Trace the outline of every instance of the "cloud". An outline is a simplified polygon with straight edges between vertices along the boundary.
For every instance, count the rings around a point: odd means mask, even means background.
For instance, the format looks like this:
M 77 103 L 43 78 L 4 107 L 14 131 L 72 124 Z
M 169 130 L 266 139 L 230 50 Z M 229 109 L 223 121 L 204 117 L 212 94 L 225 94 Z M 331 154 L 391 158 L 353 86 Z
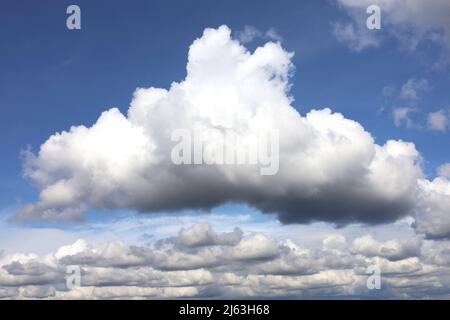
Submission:
M 394 95 L 395 91 L 396 91 L 394 86 L 384 86 L 382 90 L 382 93 L 384 97 L 392 97 Z
M 428 91 L 431 87 L 427 79 L 413 77 L 408 79 L 402 86 L 398 94 L 396 93 L 397 103 L 399 99 L 407 101 L 402 103 L 408 104 L 404 107 L 394 107 L 392 110 L 392 114 L 394 119 L 394 123 L 397 127 L 404 126 L 407 128 L 425 128 L 432 131 L 447 132 L 450 122 L 450 109 L 441 109 L 437 111 L 428 113 L 426 117 L 426 122 L 423 126 L 413 119 L 412 114 L 417 113 L 423 114 L 416 105 L 424 92 Z M 390 98 L 395 94 L 395 89 L 390 86 L 383 87 L 383 96 Z
M 331 235 L 325 238 L 322 243 L 324 248 L 327 249 L 342 249 L 347 248 L 348 245 L 345 237 L 344 236 L 339 234 L 334 234 L 336 235 Z
M 348 24 L 347 29 L 356 29 L 352 32 L 353 36 L 346 41 L 352 49 L 355 43 L 360 43 L 360 49 L 378 46 L 382 39 L 386 34 L 399 40 L 404 47 L 414 50 L 421 42 L 426 41 L 433 42 L 448 48 L 450 47 L 450 23 L 448 17 L 450 10 L 450 3 L 445 0 L 424 1 L 420 0 L 411 0 L 406 2 L 401 0 L 337 0 L 337 3 L 350 15 L 352 22 Z M 371 32 L 369 36 L 365 24 L 368 15 L 366 13 L 366 7 L 376 4 L 381 8 L 381 27 L 382 33 L 378 33 Z M 371 36 L 373 40 L 367 41 Z
M 14 288 L 0 287 L 0 299 L 4 299 L 13 298 L 17 296 L 19 292 L 20 291 L 16 288 Z
M 446 163 L 442 165 L 438 168 L 438 175 L 442 177 L 450 179 L 450 163 Z
M 275 257 L 278 253 L 278 249 L 276 243 L 272 240 L 268 238 L 263 234 L 254 234 L 254 235 L 244 238 L 233 248 L 232 255 L 235 259 L 242 260 L 260 260 L 269 259 Z
M 43 275 L 52 271 L 52 268 L 51 268 L 44 264 L 37 262 L 22 263 L 17 261 L 15 261 L 11 263 L 3 266 L 3 270 L 4 268 L 9 274 L 14 275 L 25 275 L 38 276 Z
M 120 208 L 127 207 L 146 212 L 190 208 L 209 208 L 230 201 L 247 202 L 265 212 L 279 212 L 282 220 L 288 222 L 313 220 L 346 221 L 358 220 L 365 221 L 390 220 L 405 213 L 408 208 L 408 196 L 414 187 L 403 177 L 397 182 L 393 175 L 381 175 L 380 171 L 391 170 L 409 171 L 416 177 L 422 175 L 417 165 L 418 155 L 412 144 L 391 141 L 383 147 L 375 145 L 371 136 L 357 123 L 327 109 L 310 112 L 306 117 L 302 117 L 290 105 L 291 98 L 287 94 L 291 54 L 284 51 L 279 44 L 268 43 L 251 54 L 230 37 L 230 30 L 224 26 L 218 29 L 207 29 L 202 37 L 194 42 L 189 50 L 188 75 L 183 82 L 173 84 L 170 90 L 152 88 L 136 90 L 127 118 L 116 109 L 104 112 L 93 127 L 80 126 L 52 136 L 41 146 L 38 156 L 28 155 L 26 175 L 42 188 L 39 202 L 26 207 L 15 215 L 20 219 L 34 218 L 51 219 L 79 217 L 86 207 Z M 255 128 L 273 128 L 280 131 L 280 155 L 282 167 L 279 174 L 266 179 L 251 167 L 244 170 L 238 166 L 175 166 L 168 157 L 172 145 L 169 134 L 178 127 L 194 128 L 200 127 L 206 138 L 225 129 L 246 133 Z M 388 194 L 384 185 L 388 182 L 397 187 Z M 384 165 L 384 157 L 393 158 Z M 341 184 L 349 186 L 343 192 Z M 327 202 L 334 210 L 331 214 Z
M 52 221 L 81 220 L 88 209 L 130 209 L 142 212 L 175 211 L 185 209 L 207 210 L 226 203 L 244 203 L 265 213 L 276 214 L 282 223 L 307 223 L 313 221 L 325 221 L 340 225 L 356 222 L 375 224 L 390 222 L 413 212 L 421 191 L 417 181 L 424 176 L 420 165 L 421 156 L 412 143 L 390 140 L 382 145 L 375 144 L 372 136 L 358 123 L 328 109 L 312 110 L 303 117 L 291 105 L 293 98 L 289 95 L 292 53 L 286 52 L 279 43 L 268 42 L 251 53 L 231 37 L 231 31 L 225 25 L 215 29 L 208 29 L 190 46 L 185 80 L 172 84 L 169 90 L 158 88 L 140 88 L 136 90 L 126 116 L 114 108 L 104 112 L 92 127 L 74 126 L 68 131 L 54 134 L 41 146 L 37 154 L 26 152 L 25 175 L 40 188 L 39 200 L 20 209 L 13 217 L 17 220 L 48 220 Z M 175 144 L 171 138 L 174 131 L 181 128 L 198 133 L 207 144 L 217 146 L 227 132 L 233 132 L 241 143 L 247 141 L 259 129 L 279 132 L 279 171 L 275 175 L 261 176 L 259 165 L 175 165 L 169 157 Z M 204 239 L 194 239 L 192 243 L 224 240 L 212 240 L 211 235 Z
M 427 118 L 427 122 L 428 128 L 429 130 L 445 132 L 447 131 L 450 123 L 450 110 L 445 110 L 441 109 L 441 110 L 434 112 L 429 113 Z
M 382 257 L 392 261 L 402 260 L 407 258 L 419 256 L 422 244 L 420 238 L 408 239 L 400 241 L 394 240 L 383 242 L 379 242 L 369 235 L 363 236 L 365 237 L 358 238 L 353 241 L 351 249 L 354 254 L 362 254 L 367 257 Z
M 407 100 L 414 101 L 418 99 L 421 93 L 428 90 L 429 89 L 429 85 L 428 80 L 425 79 L 411 78 L 407 80 L 407 82 L 401 87 L 400 96 L 400 97 Z
M 178 244 L 183 245 L 190 247 L 204 246 L 219 245 L 233 245 L 239 242 L 242 237 L 242 231 L 237 227 L 233 232 L 221 234 L 220 235 L 216 234 L 209 224 L 197 224 L 191 228 L 187 229 L 181 229 L 177 241 Z
M 43 256 L 12 254 L 0 258 L 0 297 L 6 299 L 34 298 L 39 299 L 66 299 L 205 298 L 225 299 L 230 298 L 319 298 L 323 297 L 350 298 L 358 297 L 407 298 L 449 297 L 450 291 L 444 284 L 450 280 L 450 262 L 448 251 L 448 241 L 437 243 L 419 238 L 381 241 L 367 235 L 354 240 L 350 246 L 340 234 L 325 238 L 323 248 L 309 249 L 288 239 L 275 240 L 262 233 L 247 233 L 236 243 L 219 244 L 215 243 L 199 246 L 180 246 L 181 229 L 176 236 L 167 238 L 145 247 L 130 246 L 124 243 L 107 243 L 99 247 L 84 246 L 83 251 L 63 256 L 55 253 L 66 251 L 68 247 L 78 247 L 82 241 Z M 366 268 L 371 265 L 378 265 L 381 271 L 382 290 L 374 292 L 367 289 L 366 284 L 367 277 Z M 81 268 L 81 286 L 71 290 L 66 287 L 66 267 L 74 264 Z M 194 225 L 182 230 L 216 234 L 219 238 L 231 232 L 220 233 L 200 225 Z M 167 269 L 158 257 L 163 257 L 168 261 L 177 262 L 177 268 Z M 185 259 L 179 257 L 198 257 L 195 268 Z M 214 253 L 216 262 L 211 265 L 204 252 Z M 55 275 L 43 277 L 42 269 Z M 92 256 L 87 260 L 79 257 Z M 23 270 L 28 270 L 26 279 Z M 34 267 L 22 268 L 27 264 Z M 123 263 L 117 264 L 119 257 Z
M 417 113 L 420 111 L 416 106 L 423 93 L 431 89 L 431 87 L 427 79 L 412 77 L 407 80 L 401 87 L 398 93 L 394 99 L 399 103 L 402 99 L 401 103 L 407 106 L 395 107 L 392 110 L 392 114 L 394 119 L 394 123 L 397 127 L 404 126 L 407 128 L 421 128 L 422 126 L 413 119 L 412 114 Z M 383 94 L 385 97 L 392 98 L 395 92 L 395 88 L 387 86 L 383 88 Z
M 379 39 L 372 32 L 365 27 L 361 27 L 351 23 L 337 22 L 333 24 L 333 33 L 337 40 L 342 43 L 346 45 L 353 51 L 359 52 L 367 48 L 372 47 L 377 47 L 381 44 Z
M 392 112 L 394 119 L 394 124 L 398 127 L 402 126 L 403 125 L 408 128 L 416 127 L 415 126 L 415 122 L 411 119 L 410 114 L 416 111 L 414 108 L 408 107 L 397 107 L 399 108 L 394 108 Z
M 417 231 L 425 234 L 430 238 L 447 238 L 450 234 L 450 219 L 448 219 L 448 214 L 450 211 L 450 180 L 445 177 L 438 177 L 431 181 L 421 180 L 419 183 L 421 190 L 419 203 L 416 214 L 416 225 Z
M 29 299 L 34 298 L 32 299 L 46 298 L 50 298 L 55 296 L 55 291 L 54 287 L 50 286 L 28 286 L 23 288 L 23 290 L 21 290 L 21 295 L 25 298 Z
M 255 27 L 248 25 L 246 25 L 242 31 L 238 31 L 237 33 L 237 37 L 242 44 L 248 43 L 254 41 L 255 39 L 272 40 L 280 42 L 284 39 L 277 33 L 277 32 L 274 28 L 270 28 L 266 31 L 264 32 L 260 30 Z

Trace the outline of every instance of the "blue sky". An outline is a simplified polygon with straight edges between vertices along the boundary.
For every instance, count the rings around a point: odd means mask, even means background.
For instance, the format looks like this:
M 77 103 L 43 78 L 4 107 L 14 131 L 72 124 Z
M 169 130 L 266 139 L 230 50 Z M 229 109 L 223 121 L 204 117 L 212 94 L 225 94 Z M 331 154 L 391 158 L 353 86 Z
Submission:
M 114 239 L 140 245 L 177 234 L 179 229 L 193 223 L 210 223 L 217 232 L 225 232 L 237 225 L 247 232 L 264 232 L 280 241 L 287 236 L 311 247 L 320 246 L 326 235 L 342 234 L 350 241 L 368 232 L 384 242 L 394 237 L 404 239 L 415 237 L 409 218 L 386 225 L 369 226 L 357 223 L 338 230 L 328 223 L 281 225 L 276 216 L 261 214 L 258 210 L 242 205 L 224 205 L 214 209 L 212 215 L 190 210 L 175 213 L 138 214 L 131 207 L 114 210 L 92 207 L 84 223 L 10 222 L 11 215 L 25 204 L 37 201 L 40 189 L 22 175 L 24 162 L 21 151 L 30 148 L 35 152 L 53 134 L 79 125 L 92 126 L 103 111 L 116 106 L 125 115 L 137 87 L 169 88 L 172 82 L 181 82 L 186 76 L 186 66 L 189 47 L 194 40 L 201 37 L 204 29 L 228 25 L 235 40 L 249 27 L 263 34 L 272 29 L 284 50 L 295 53 L 291 61 L 296 68 L 289 82 L 291 86 L 292 106 L 303 115 L 313 109 L 329 108 L 361 124 L 374 138 L 377 144 L 382 145 L 389 139 L 413 142 L 423 158 L 423 172 L 429 180 L 435 178 L 438 167 L 450 161 L 449 127 L 439 131 L 427 124 L 429 113 L 450 109 L 450 86 L 449 45 L 424 36 L 413 50 L 402 43 L 401 22 L 387 19 L 381 30 L 368 31 L 381 42 L 375 46 L 355 50 L 336 35 L 336 23 L 365 24 L 357 17 L 368 16 L 358 6 L 346 5 L 352 1 L 281 1 L 156 1 L 75 1 L 81 8 L 81 30 L 67 30 L 65 9 L 74 1 L 45 1 L 3 0 L 0 6 L 0 143 L 2 150 L 0 173 L 0 248 L 8 252 L 34 252 L 44 254 L 82 238 L 95 245 Z M 412 88 L 418 96 L 414 98 L 402 97 L 402 90 L 409 80 L 423 80 L 424 86 Z M 251 52 L 273 38 L 260 36 L 244 44 Z M 409 108 L 411 112 L 396 123 L 395 112 L 399 108 Z M 427 27 L 413 22 L 414 28 L 422 30 Z M 27 239 L 26 243 L 17 243 L 19 238 Z M 442 34 L 449 32 L 444 23 Z

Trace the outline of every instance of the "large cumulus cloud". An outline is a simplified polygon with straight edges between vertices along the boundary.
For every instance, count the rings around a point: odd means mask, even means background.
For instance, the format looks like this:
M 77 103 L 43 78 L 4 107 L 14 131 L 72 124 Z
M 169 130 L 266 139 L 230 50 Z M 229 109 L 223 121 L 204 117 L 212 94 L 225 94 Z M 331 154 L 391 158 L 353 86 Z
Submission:
M 28 153 L 24 172 L 40 189 L 39 201 L 24 207 L 15 214 L 16 220 L 43 219 L 52 220 L 81 219 L 89 208 L 127 208 L 143 212 L 172 211 L 183 209 L 209 209 L 228 202 L 244 202 L 266 213 L 276 213 L 283 223 L 300 223 L 314 221 L 327 221 L 342 225 L 350 222 L 381 223 L 391 221 L 410 213 L 417 207 L 417 200 L 421 191 L 418 180 L 424 178 L 420 165 L 421 156 L 412 143 L 391 140 L 382 145 L 376 144 L 372 136 L 358 123 L 328 109 L 314 110 L 303 116 L 291 105 L 293 99 L 289 94 L 289 77 L 293 69 L 291 61 L 292 53 L 286 52 L 279 43 L 270 42 L 250 52 L 230 36 L 230 31 L 225 25 L 215 29 L 206 29 L 201 37 L 193 42 L 189 50 L 186 78 L 180 82 L 174 82 L 168 90 L 154 87 L 136 89 L 127 116 L 114 108 L 104 112 L 92 127 L 76 126 L 67 131 L 52 135 L 40 148 L 38 154 Z M 279 132 L 279 172 L 274 175 L 261 175 L 258 165 L 175 165 L 170 158 L 174 143 L 171 139 L 173 131 L 181 128 L 201 133 L 202 139 L 211 145 L 217 144 L 226 132 L 232 132 L 243 142 L 257 130 L 270 130 Z M 218 239 L 204 239 L 199 241 L 226 241 Z

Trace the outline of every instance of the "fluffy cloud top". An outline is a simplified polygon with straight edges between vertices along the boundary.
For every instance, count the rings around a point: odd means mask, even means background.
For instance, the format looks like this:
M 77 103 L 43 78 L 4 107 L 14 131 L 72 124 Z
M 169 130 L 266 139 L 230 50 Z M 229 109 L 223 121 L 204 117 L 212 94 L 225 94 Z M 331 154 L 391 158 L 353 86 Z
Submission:
M 403 240 L 387 241 L 383 243 L 375 240 L 372 236 L 368 235 L 363 237 L 355 239 L 353 242 L 351 249 L 353 253 L 362 254 L 368 257 L 382 257 L 392 261 L 395 261 L 417 256 L 420 255 L 420 251 L 422 243 L 420 239 L 416 238 Z
M 219 235 L 213 230 L 209 224 L 196 224 L 190 228 L 181 230 L 176 242 L 180 245 L 191 247 L 205 246 L 218 245 L 233 245 L 239 242 L 242 236 L 242 232 L 238 227 L 232 232 L 228 233 L 224 233 Z
M 291 63 L 292 53 L 286 52 L 279 43 L 270 42 L 250 52 L 230 36 L 231 32 L 225 25 L 215 29 L 206 29 L 201 37 L 190 46 L 185 80 L 173 83 L 168 90 L 159 88 L 141 88 L 136 90 L 127 115 L 114 108 L 104 112 L 92 127 L 74 126 L 69 131 L 54 134 L 41 146 L 37 155 L 28 152 L 25 173 L 41 189 L 39 201 L 23 208 L 14 215 L 19 220 L 39 219 L 54 220 L 81 219 L 88 208 L 128 208 L 143 212 L 172 211 L 183 209 L 209 209 L 228 202 L 244 202 L 266 213 L 276 213 L 283 223 L 322 221 L 344 224 L 352 222 L 381 223 L 395 220 L 414 211 L 422 188 L 417 182 L 424 177 L 420 165 L 420 155 L 412 143 L 391 140 L 382 145 L 375 144 L 371 135 L 358 123 L 328 109 L 314 110 L 303 116 L 292 107 L 288 80 L 293 67 Z M 202 139 L 211 145 L 217 144 L 226 132 L 231 131 L 243 142 L 257 130 L 279 131 L 279 173 L 271 176 L 261 176 L 258 165 L 175 165 L 169 157 L 174 146 L 171 136 L 174 131 L 181 128 L 201 133 Z M 197 239 L 189 245 L 231 241 L 210 235 L 207 239 Z M 434 232 L 429 227 L 420 229 Z
M 418 208 L 416 210 L 416 214 L 417 230 L 428 235 L 430 238 L 447 238 L 450 234 L 450 225 L 449 221 L 450 207 L 450 182 L 449 178 L 443 177 L 437 177 L 432 181 L 424 180 L 418 181 L 422 191 L 420 195 Z

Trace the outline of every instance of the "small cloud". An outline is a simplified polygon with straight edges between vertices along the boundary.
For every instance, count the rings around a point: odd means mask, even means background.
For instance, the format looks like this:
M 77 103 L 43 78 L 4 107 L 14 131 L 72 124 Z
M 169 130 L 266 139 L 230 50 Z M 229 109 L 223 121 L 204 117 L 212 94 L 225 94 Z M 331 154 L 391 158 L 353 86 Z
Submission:
M 383 86 L 382 92 L 383 96 L 388 97 L 392 97 L 394 95 L 395 91 L 395 87 L 391 86 L 385 86 L 384 88 Z
M 252 41 L 257 38 L 262 36 L 262 32 L 256 28 L 252 26 L 246 25 L 242 31 L 239 31 L 237 32 L 237 36 L 240 42 L 243 43 L 247 43 Z
M 270 40 L 281 42 L 283 39 L 274 28 L 271 28 L 266 31 L 265 32 L 260 30 L 253 26 L 247 25 L 246 25 L 242 31 L 238 31 L 237 33 L 237 37 L 241 43 L 248 43 L 253 41 L 257 39 Z
M 274 28 L 270 28 L 265 34 L 268 38 L 277 41 L 282 42 L 283 40 L 282 36 L 278 34 L 277 30 Z
M 394 118 L 394 122 L 397 127 L 403 126 L 403 125 L 407 128 L 411 128 L 416 126 L 413 120 L 411 119 L 410 114 L 416 110 L 414 108 L 406 107 L 400 107 L 398 108 L 394 108 L 392 112 L 392 114 Z
M 427 125 L 429 130 L 445 132 L 448 130 L 450 123 L 450 110 L 445 110 L 441 109 L 441 110 L 434 112 L 428 114 L 427 121 Z
M 343 23 L 338 22 L 333 24 L 333 29 L 332 31 L 336 38 L 339 42 L 348 46 L 352 51 L 359 52 L 367 48 L 372 47 L 378 47 L 380 44 L 380 40 L 377 38 L 366 29 L 358 26 L 352 23 L 343 24 Z
M 400 98 L 411 101 L 415 101 L 419 99 L 420 95 L 430 89 L 429 85 L 428 80 L 424 79 L 411 78 L 407 80 L 407 81 L 402 87 L 400 93 Z

